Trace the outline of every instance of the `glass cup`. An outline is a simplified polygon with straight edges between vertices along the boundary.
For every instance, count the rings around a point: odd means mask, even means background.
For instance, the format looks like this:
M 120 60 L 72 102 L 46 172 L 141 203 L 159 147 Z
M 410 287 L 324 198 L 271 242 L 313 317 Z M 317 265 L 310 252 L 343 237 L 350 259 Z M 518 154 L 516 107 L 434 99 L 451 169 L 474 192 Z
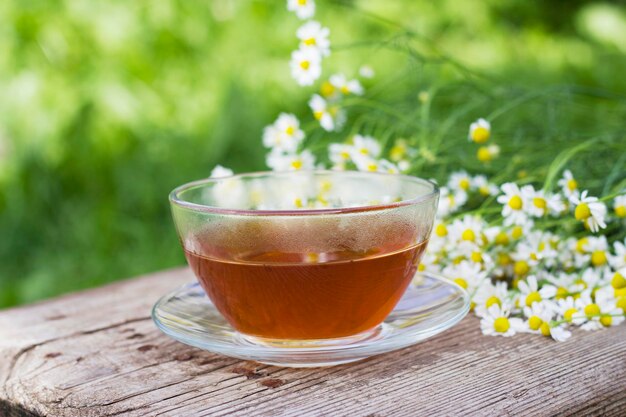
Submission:
M 264 172 L 201 180 L 178 187 L 170 195 L 173 218 L 188 262 L 212 303 L 236 331 L 257 341 L 305 341 L 360 337 L 374 331 L 397 304 L 415 274 L 433 227 L 439 192 L 434 182 L 408 176 L 347 171 L 301 171 L 297 172 Z

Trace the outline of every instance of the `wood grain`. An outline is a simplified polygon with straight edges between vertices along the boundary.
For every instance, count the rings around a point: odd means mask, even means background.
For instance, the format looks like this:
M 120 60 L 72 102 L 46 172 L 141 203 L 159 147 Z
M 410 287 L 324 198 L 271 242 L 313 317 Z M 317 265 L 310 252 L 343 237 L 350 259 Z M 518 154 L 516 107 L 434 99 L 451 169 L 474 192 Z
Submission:
M 485 415 L 579 415 L 626 416 L 626 325 L 599 332 L 578 332 L 568 342 L 559 343 L 537 336 L 521 335 L 511 338 L 481 336 L 476 318 L 468 317 L 453 329 L 419 345 L 356 363 L 331 368 L 291 369 L 256 364 L 213 354 L 185 346 L 162 335 L 151 322 L 149 315 L 153 302 L 167 291 L 193 279 L 188 269 L 179 269 L 138 278 L 24 307 L 0 312 L 0 416 L 211 416 L 234 415 L 257 416 L 300 416 Z

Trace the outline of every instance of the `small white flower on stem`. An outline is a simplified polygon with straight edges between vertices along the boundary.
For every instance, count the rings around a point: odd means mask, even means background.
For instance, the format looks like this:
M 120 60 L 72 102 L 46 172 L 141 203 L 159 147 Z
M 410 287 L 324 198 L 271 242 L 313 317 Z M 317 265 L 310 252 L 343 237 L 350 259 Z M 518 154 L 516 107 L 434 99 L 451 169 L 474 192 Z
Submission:
M 607 211 L 606 207 L 603 203 L 599 202 L 597 197 L 588 196 L 588 191 L 584 190 L 579 197 L 578 192 L 570 196 L 570 200 L 574 206 L 574 215 L 577 220 L 582 221 L 593 233 L 598 232 L 600 228 L 606 228 L 606 223 L 603 221 Z
M 536 278 L 534 275 L 530 275 L 525 281 L 521 281 L 518 283 L 520 307 L 526 306 L 531 307 L 533 303 L 552 298 L 556 295 L 557 289 L 555 286 L 548 284 L 544 284 L 540 289 Z
M 343 94 L 346 95 L 350 94 L 361 95 L 363 94 L 364 90 L 362 86 L 359 81 L 355 79 L 349 80 L 347 78 L 344 74 L 335 74 L 330 77 L 329 81 L 332 86 Z
M 352 159 L 358 158 L 363 156 L 367 156 L 371 158 L 377 158 L 380 154 L 381 150 L 381 146 L 377 140 L 370 136 L 363 136 L 358 134 L 353 137 L 353 152 Z
M 351 160 L 351 156 L 352 146 L 345 144 L 334 143 L 329 145 L 329 159 L 333 162 L 334 166 L 341 169 L 345 169 L 345 165 Z
M 234 175 L 234 173 L 231 169 L 224 167 L 220 165 L 216 165 L 212 171 L 211 170 L 210 178 L 221 178 L 228 177 Z
M 517 224 L 519 225 L 525 223 L 527 219 L 526 205 L 528 205 L 527 193 L 531 189 L 522 187 L 522 190 L 514 183 L 506 183 L 501 186 L 501 189 L 504 194 L 497 197 L 497 202 L 503 205 L 502 212 L 502 216 L 505 217 L 504 224 L 506 225 Z
M 581 325 L 587 321 L 585 314 L 581 311 L 575 300 L 572 296 L 565 297 L 567 298 L 557 300 L 557 312 L 558 316 L 567 322 L 572 323 L 576 325 Z
M 482 175 L 477 175 L 471 179 L 471 188 L 477 190 L 483 197 L 494 196 L 499 193 L 499 188 L 494 184 L 489 182 L 486 176 Z
M 485 316 L 488 308 L 495 304 L 500 306 L 504 305 L 508 297 L 507 289 L 508 290 L 506 282 L 497 282 L 493 284 L 488 280 L 478 288 L 473 299 L 475 306 L 475 311 L 478 316 L 481 317 Z
M 300 124 L 297 118 L 292 114 L 281 113 L 275 122 L 271 125 L 265 128 L 263 134 L 263 143 L 265 147 L 278 149 L 290 153 L 295 152 L 298 146 L 305 137 L 304 133 L 300 128 Z
M 491 133 L 491 126 L 489 122 L 483 118 L 479 118 L 479 119 L 470 125 L 468 139 L 473 142 L 481 144 L 486 142 L 489 138 Z
M 497 304 L 494 304 L 488 308 L 480 323 L 482 332 L 485 335 L 498 336 L 503 336 L 507 337 L 512 336 L 518 331 L 523 329 L 523 323 L 521 319 L 517 318 L 510 318 L 510 308 L 505 305 L 501 306 Z
M 312 170 L 315 166 L 315 159 L 311 151 L 305 150 L 299 154 L 284 153 L 281 149 L 274 149 L 267 155 L 266 162 L 269 167 L 275 171 Z
M 305 23 L 297 30 L 296 35 L 301 42 L 299 47 L 303 50 L 308 49 L 315 49 L 322 56 L 328 56 L 330 53 L 330 42 L 328 38 L 330 33 L 329 29 L 322 26 L 318 21 L 309 21 Z
M 613 206 L 615 215 L 620 218 L 626 218 L 626 193 L 625 195 L 621 195 L 616 197 L 613 202 Z
M 563 192 L 565 196 L 569 197 L 578 192 L 578 183 L 574 178 L 572 172 L 569 170 L 565 170 L 561 179 L 556 183 L 561 187 Z
M 455 283 L 466 290 L 471 295 L 477 290 L 480 285 L 482 285 L 486 278 L 486 272 L 481 270 L 481 265 L 464 260 L 456 264 L 449 265 L 443 269 L 443 274 L 449 278 Z
M 287 0 L 287 10 L 294 12 L 299 19 L 309 19 L 313 17 L 315 13 L 315 4 L 314 0 Z
M 467 193 L 463 192 L 453 192 L 446 187 L 440 187 L 440 196 L 437 214 L 440 217 L 445 217 L 451 213 L 456 211 L 466 203 L 468 198 Z
M 375 75 L 373 68 L 367 65 L 364 65 L 359 68 L 359 74 L 361 77 L 369 79 L 369 78 L 373 78 Z
M 461 191 L 468 192 L 472 185 L 472 179 L 470 175 L 465 171 L 458 171 L 452 173 L 449 178 L 447 185 L 451 190 L 456 191 L 463 190 Z
M 312 85 L 314 81 L 320 77 L 321 73 L 321 54 L 315 49 L 308 48 L 306 49 L 300 49 L 293 52 L 291 58 L 290 64 L 293 78 L 296 80 L 299 85 L 304 86 Z
M 322 128 L 327 131 L 331 131 L 338 130 L 343 124 L 346 118 L 345 113 L 342 109 L 335 105 L 329 105 L 329 102 L 317 94 L 314 94 L 308 103 L 316 120 L 318 120 Z

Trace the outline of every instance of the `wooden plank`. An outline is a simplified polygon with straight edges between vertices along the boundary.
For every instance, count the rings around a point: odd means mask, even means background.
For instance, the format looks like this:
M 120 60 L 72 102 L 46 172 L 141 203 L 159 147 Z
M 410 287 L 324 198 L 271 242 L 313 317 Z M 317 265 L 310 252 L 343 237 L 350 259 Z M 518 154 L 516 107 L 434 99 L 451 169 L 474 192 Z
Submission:
M 220 356 L 182 345 L 162 335 L 154 326 L 149 317 L 151 306 L 159 296 L 193 278 L 188 269 L 179 269 L 114 284 L 25 307 L 0 312 L 0 416 L 44 415 L 49 416 L 209 416 L 234 415 L 257 416 L 294 416 L 480 415 L 587 415 L 626 416 L 626 325 L 599 332 L 577 332 L 568 342 L 558 343 L 537 336 L 521 335 L 511 338 L 482 337 L 476 318 L 468 317 L 454 328 L 422 344 L 360 362 L 331 368 L 291 369 L 263 365 Z

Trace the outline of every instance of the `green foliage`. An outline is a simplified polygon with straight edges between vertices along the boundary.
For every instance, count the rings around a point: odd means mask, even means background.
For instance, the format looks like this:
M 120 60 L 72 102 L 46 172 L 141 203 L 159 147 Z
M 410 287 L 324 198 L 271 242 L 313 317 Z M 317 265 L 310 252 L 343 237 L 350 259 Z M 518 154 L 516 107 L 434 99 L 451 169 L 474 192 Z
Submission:
M 214 164 L 221 163 L 239 172 L 264 169 L 261 129 L 285 109 L 303 117 L 305 124 L 313 122 L 305 103 L 312 90 L 298 88 L 289 76 L 288 61 L 298 22 L 280 2 L 215 0 L 210 2 L 175 1 L 95 2 L 85 0 L 27 1 L 10 0 L 1 3 L 0 56 L 0 208 L 0 306 L 13 305 L 138 274 L 182 264 L 184 260 L 170 220 L 167 193 L 178 184 L 207 176 Z M 502 147 L 502 156 L 487 169 L 502 178 L 521 176 L 550 185 L 562 160 L 585 180 L 585 186 L 606 194 L 624 186 L 626 143 L 626 50 L 626 12 L 619 5 L 583 2 L 451 1 L 372 1 L 318 1 L 318 19 L 331 28 L 333 52 L 324 73 L 340 70 L 352 75 L 361 63 L 373 66 L 378 74 L 368 87 L 368 95 L 349 103 L 354 129 L 388 140 L 406 136 L 421 155 L 413 173 L 442 179 L 454 169 L 484 169 L 475 158 L 476 148 L 466 142 L 468 124 L 480 116 L 492 120 L 495 142 Z M 306 147 L 322 149 L 329 140 L 344 140 L 350 131 L 332 135 L 311 134 Z M 592 142 L 571 156 L 561 151 Z M 417 95 L 427 91 L 430 99 L 422 103 Z

